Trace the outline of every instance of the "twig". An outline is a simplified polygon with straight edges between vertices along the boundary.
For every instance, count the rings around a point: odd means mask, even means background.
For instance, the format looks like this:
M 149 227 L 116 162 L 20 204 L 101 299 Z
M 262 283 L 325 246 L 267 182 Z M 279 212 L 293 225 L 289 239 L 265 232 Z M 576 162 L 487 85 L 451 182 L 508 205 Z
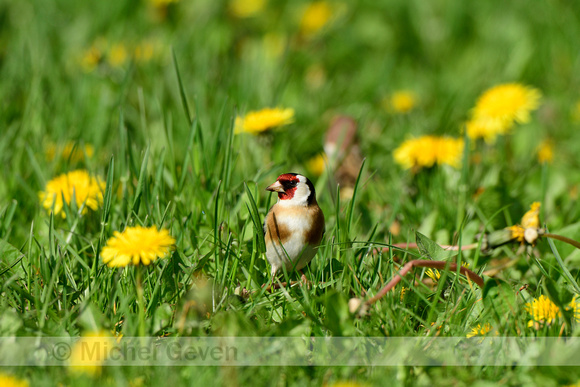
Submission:
M 393 248 L 404 249 L 411 248 L 416 249 L 418 248 L 417 243 L 398 243 L 396 244 L 392 244 L 391 247 Z M 443 249 L 451 251 L 459 251 L 459 246 L 453 245 L 440 245 Z M 474 249 L 478 247 L 478 243 L 475 243 L 467 245 L 461 246 L 461 251 Z M 381 250 L 384 252 L 388 252 L 390 248 L 386 247 Z
M 561 241 L 569 244 L 579 249 L 580 249 L 580 243 L 567 237 L 555 234 L 549 233 L 544 233 L 540 235 L 546 237 L 547 237 Z
M 444 269 L 448 264 L 450 271 L 457 271 L 457 264 L 444 261 L 420 260 L 413 260 L 404 265 L 404 266 L 387 285 L 382 288 L 374 297 L 366 301 L 367 304 L 373 304 L 381 298 L 383 297 L 399 283 L 404 275 L 405 275 L 415 267 L 425 267 L 437 269 Z M 484 287 L 484 282 L 482 278 L 472 271 L 460 265 L 460 272 L 475 283 L 480 287 Z

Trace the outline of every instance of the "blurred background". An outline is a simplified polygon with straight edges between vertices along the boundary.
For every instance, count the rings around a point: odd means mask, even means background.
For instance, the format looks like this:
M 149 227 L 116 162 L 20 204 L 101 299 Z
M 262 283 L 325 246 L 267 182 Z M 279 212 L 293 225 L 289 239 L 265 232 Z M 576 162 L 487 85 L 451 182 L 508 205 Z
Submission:
M 575 151 L 580 144 L 579 64 L 580 4 L 560 1 L 491 1 L 471 3 L 447 0 L 336 1 L 200 0 L 128 0 L 85 3 L 71 0 L 43 1 L 0 1 L 0 115 L 3 137 L 0 154 L 5 176 L 0 192 L 3 198 L 28 196 L 32 201 L 47 179 L 77 163 L 102 172 L 111 154 L 119 155 L 125 132 L 131 148 L 138 151 L 150 145 L 153 156 L 168 148 L 175 160 L 184 160 L 190 128 L 180 92 L 181 86 L 191 116 L 197 118 L 204 136 L 201 148 L 213 162 L 228 138 L 225 134 L 236 116 L 267 107 L 294 108 L 296 121 L 290 126 L 260 136 L 235 135 L 234 183 L 292 169 L 305 170 L 314 178 L 320 173 L 325 134 L 337 115 L 355 119 L 360 152 L 377 186 L 371 194 L 378 209 L 392 205 L 393 198 L 421 188 L 410 183 L 418 177 L 402 170 L 393 160 L 392 153 L 407 137 L 431 134 L 463 137 L 463 126 L 479 95 L 494 85 L 515 81 L 538 89 L 542 94 L 541 105 L 531 121 L 494 145 L 480 144 L 471 148 L 476 171 L 468 192 L 475 195 L 487 186 L 503 192 L 495 196 L 520 200 L 513 213 L 516 219 L 536 197 L 541 181 L 536 152 L 543 140 L 554 146 L 554 173 L 550 175 L 547 209 L 555 209 L 558 200 L 574 198 L 580 164 Z M 77 161 L 68 156 L 64 162 L 49 156 L 74 144 L 85 145 L 94 156 Z M 417 198 L 409 208 L 419 206 L 416 216 L 403 212 L 411 228 L 419 226 L 426 212 Z M 213 184 L 212 172 L 198 168 L 201 184 Z M 440 226 L 456 223 L 453 208 Z M 506 202 L 498 199 L 489 205 L 491 213 Z M 452 189 L 458 177 L 444 180 Z M 47 153 L 33 162 L 31 154 Z M 558 226 L 572 219 L 555 219 Z M 37 204 L 29 204 L 28 210 L 35 213 Z M 570 218 L 579 214 L 575 204 Z M 120 118 L 126 131 L 120 132 Z

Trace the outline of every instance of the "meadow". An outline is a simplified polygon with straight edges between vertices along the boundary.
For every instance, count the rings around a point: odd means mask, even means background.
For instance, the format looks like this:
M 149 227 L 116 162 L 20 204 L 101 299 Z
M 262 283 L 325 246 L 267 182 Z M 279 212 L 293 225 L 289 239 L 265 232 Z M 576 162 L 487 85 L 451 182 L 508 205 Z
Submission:
M 580 252 L 568 242 L 546 237 L 549 233 L 580 241 L 580 133 L 580 4 L 553 0 L 526 2 L 435 0 L 336 1 L 212 0 L 26 1 L 0 0 L 0 295 L 0 337 L 73 337 L 121 340 L 134 337 L 356 337 L 511 338 L 574 337 L 580 335 Z M 413 385 L 574 385 L 580 381 L 580 367 L 543 367 L 541 351 L 528 355 L 539 365 L 448 366 L 442 358 L 427 366 L 404 358 L 399 366 L 334 365 L 298 366 L 116 366 L 111 362 L 81 366 L 0 367 L 0 384 L 9 386 L 102 385 L 326 385 L 330 386 Z M 299 273 L 283 273 L 273 280 L 264 253 L 262 221 L 277 197 L 264 189 L 285 172 L 298 172 L 312 179 L 326 222 L 325 237 L 315 257 L 305 271 L 309 284 L 300 283 Z M 446 261 L 445 268 L 415 267 L 382 298 L 372 298 L 413 259 Z M 460 272 L 462 266 L 484 279 L 483 288 Z M 336 128 L 348 128 L 354 137 L 342 133 L 332 142 L 326 134 Z M 295 283 L 267 290 L 269 283 Z

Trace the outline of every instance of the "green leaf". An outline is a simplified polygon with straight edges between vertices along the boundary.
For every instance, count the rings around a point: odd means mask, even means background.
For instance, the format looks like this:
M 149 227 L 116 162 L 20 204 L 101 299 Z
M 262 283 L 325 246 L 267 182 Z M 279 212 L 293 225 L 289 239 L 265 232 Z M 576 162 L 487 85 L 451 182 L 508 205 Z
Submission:
M 544 280 L 544 285 L 550 299 L 562 310 L 564 310 L 572 300 L 575 295 L 564 286 L 560 285 L 550 278 L 546 277 Z
M 21 265 L 19 264 L 25 256 L 15 247 L 9 243 L 4 240 L 0 239 L 0 276 L 1 276 L 9 272 L 11 273 L 8 275 L 18 275 L 19 277 L 23 277 L 25 273 Z
M 172 48 L 172 56 L 175 70 L 178 82 L 179 89 L 181 100 L 184 110 L 188 124 L 192 124 L 193 121 L 189 107 L 189 105 L 183 84 L 179 67 L 176 56 L 175 52 Z
M 173 311 L 171 307 L 168 303 L 163 303 L 156 309 L 153 318 L 153 331 L 158 332 L 165 328 L 169 326 L 171 322 L 173 314 Z
M 435 242 L 430 239 L 424 235 L 416 231 L 416 242 L 419 250 L 422 254 L 427 256 L 433 260 L 447 260 L 457 255 L 459 253 L 456 251 L 452 251 L 444 249 Z
M 134 200 L 132 208 L 133 212 L 136 214 L 138 213 L 142 196 L 145 189 L 145 184 L 148 160 L 149 156 L 149 147 L 147 147 L 143 158 L 141 166 Z
M 550 247 L 550 248 L 562 270 L 565 277 L 570 283 L 573 286 L 577 293 L 580 293 L 580 287 L 573 277 L 572 275 L 564 263 L 552 239 L 550 238 L 546 238 Z
M 109 216 L 111 207 L 112 195 L 112 190 L 114 174 L 114 157 L 112 156 L 110 160 L 109 165 L 106 182 L 106 186 L 104 195 L 103 206 L 102 221 L 103 225 L 107 223 Z
M 255 232 L 257 236 L 258 242 L 258 247 L 260 252 L 265 252 L 266 249 L 265 246 L 263 227 L 259 213 L 258 207 L 250 190 L 246 183 L 244 181 L 244 187 L 246 191 L 248 197 L 249 205 L 247 203 L 247 207 L 251 218 L 254 225 Z
M 516 301 L 514 289 L 507 283 L 501 280 L 494 278 L 492 278 L 486 281 L 482 292 L 482 296 L 484 304 L 484 309 L 492 312 L 496 319 L 496 320 L 501 321 L 501 319 L 505 319 L 505 316 L 511 314 L 515 307 Z

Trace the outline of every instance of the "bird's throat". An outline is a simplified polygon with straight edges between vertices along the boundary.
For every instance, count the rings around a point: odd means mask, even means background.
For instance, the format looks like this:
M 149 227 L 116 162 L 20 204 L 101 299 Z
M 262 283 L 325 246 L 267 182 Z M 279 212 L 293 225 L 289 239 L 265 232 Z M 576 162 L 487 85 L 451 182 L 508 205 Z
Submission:
M 296 190 L 296 187 L 295 187 L 282 192 L 278 192 L 278 198 L 281 200 L 289 200 L 293 198 L 295 194 Z

